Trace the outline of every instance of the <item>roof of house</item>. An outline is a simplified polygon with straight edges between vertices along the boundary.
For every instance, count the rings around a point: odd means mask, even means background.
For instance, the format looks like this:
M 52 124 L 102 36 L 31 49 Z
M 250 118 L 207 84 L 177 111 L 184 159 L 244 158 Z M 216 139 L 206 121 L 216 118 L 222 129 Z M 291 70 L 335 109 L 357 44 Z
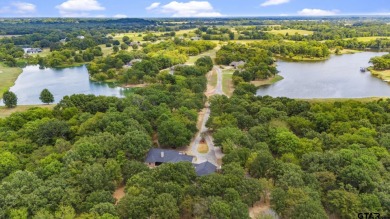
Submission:
M 170 150 L 153 148 L 149 151 L 145 160 L 146 163 L 153 163 L 157 162 L 162 163 L 175 163 L 185 161 L 192 162 L 192 161 L 194 157 L 182 153 L 174 150 Z
M 42 52 L 42 49 L 38 48 L 25 48 L 24 51 L 28 53 L 33 52 Z
M 233 61 L 235 62 L 230 63 L 230 66 L 236 66 L 245 65 L 245 62 L 243 61 L 238 61 L 240 62 Z
M 197 175 L 200 176 L 208 175 L 213 173 L 216 172 L 217 168 L 215 165 L 207 161 L 199 164 L 194 164 L 195 170 Z

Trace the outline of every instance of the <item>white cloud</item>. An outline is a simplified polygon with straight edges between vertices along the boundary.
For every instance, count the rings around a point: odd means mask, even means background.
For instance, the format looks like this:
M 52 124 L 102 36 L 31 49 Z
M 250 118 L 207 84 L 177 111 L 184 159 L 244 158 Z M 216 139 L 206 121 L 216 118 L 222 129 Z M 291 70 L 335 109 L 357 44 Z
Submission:
M 126 18 L 129 16 L 122 14 L 117 14 L 112 17 L 116 18 Z
M 159 7 L 161 3 L 157 2 L 153 3 L 149 6 L 145 9 L 147 10 L 151 10 L 155 9 Z
M 165 5 L 160 5 L 160 3 L 153 4 L 146 9 L 151 8 L 156 11 L 162 14 L 167 14 L 172 16 L 173 17 L 218 17 L 222 16 L 222 14 L 214 10 L 213 6 L 207 1 L 197 1 L 181 2 L 173 1 Z
M 0 9 L 0 13 L 4 13 L 23 15 L 31 14 L 35 12 L 36 12 L 36 5 L 30 3 L 24 2 L 14 2 L 9 5 L 1 8 Z
M 300 15 L 307 16 L 327 16 L 336 15 L 338 12 L 338 10 L 330 10 L 314 9 L 305 8 L 304 10 L 298 11 L 299 16 Z
M 11 4 L 16 10 L 16 13 L 23 14 L 30 13 L 34 13 L 36 10 L 36 5 L 30 3 L 24 2 L 15 2 Z
M 62 16 L 69 17 L 82 17 L 89 16 L 88 12 L 93 11 L 102 11 L 106 9 L 102 6 L 100 4 L 97 0 L 67 0 L 61 4 L 56 6 Z
M 264 7 L 275 5 L 277 5 L 284 4 L 290 2 L 290 0 L 268 0 L 266 1 L 260 5 Z

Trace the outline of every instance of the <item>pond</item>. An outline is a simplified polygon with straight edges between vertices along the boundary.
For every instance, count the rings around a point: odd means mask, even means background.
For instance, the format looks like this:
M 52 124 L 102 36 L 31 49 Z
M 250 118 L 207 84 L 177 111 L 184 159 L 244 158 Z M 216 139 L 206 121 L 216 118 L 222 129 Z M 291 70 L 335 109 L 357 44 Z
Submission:
M 39 66 L 28 66 L 23 69 L 23 72 L 17 79 L 14 86 L 9 89 L 16 94 L 18 98 L 18 105 L 28 105 L 39 104 L 43 103 L 39 99 L 40 92 L 46 88 L 54 95 L 55 101 L 57 104 L 65 95 L 80 94 L 89 94 L 110 96 L 123 97 L 127 89 L 117 87 L 109 84 L 90 81 L 86 66 L 57 69 L 51 68 L 39 69 Z
M 332 56 L 329 60 L 318 62 L 297 62 L 277 61 L 277 67 L 284 79 L 272 85 L 262 87 L 257 90 L 257 95 L 262 96 L 268 95 L 275 97 L 304 98 L 304 99 L 315 98 L 351 98 L 374 97 L 390 97 L 390 85 L 387 83 L 371 75 L 368 71 L 364 73 L 360 72 L 360 67 L 369 67 L 369 61 L 372 57 L 384 55 L 388 53 L 366 52 L 350 54 L 336 56 Z

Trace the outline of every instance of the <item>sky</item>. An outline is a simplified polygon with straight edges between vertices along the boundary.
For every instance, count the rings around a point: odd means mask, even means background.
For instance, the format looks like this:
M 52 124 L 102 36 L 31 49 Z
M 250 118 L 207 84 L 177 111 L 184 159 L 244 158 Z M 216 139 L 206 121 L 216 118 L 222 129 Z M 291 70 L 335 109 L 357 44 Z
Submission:
M 0 0 L 0 17 L 115 17 L 119 18 L 130 17 L 146 18 L 151 17 L 218 17 L 241 16 L 294 16 L 298 15 L 307 16 L 360 15 L 390 15 L 390 0 L 286 0 L 202 0 L 196 1 L 178 0 L 174 1 L 170 0 Z

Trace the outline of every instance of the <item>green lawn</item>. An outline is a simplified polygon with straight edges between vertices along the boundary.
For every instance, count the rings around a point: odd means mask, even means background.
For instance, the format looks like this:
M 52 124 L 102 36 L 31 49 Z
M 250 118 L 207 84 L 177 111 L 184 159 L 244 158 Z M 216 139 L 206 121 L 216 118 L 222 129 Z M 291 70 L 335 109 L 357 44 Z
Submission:
M 235 70 L 232 69 L 222 70 L 222 87 L 223 91 L 226 95 L 230 97 L 233 93 L 234 89 L 234 87 L 232 79 L 233 74 Z
M 361 42 L 366 42 L 375 40 L 380 38 L 384 38 L 389 39 L 390 37 L 384 37 L 378 36 L 376 37 L 357 37 L 356 39 Z M 355 39 L 353 38 L 346 38 L 346 40 Z
M 282 76 L 278 75 L 274 76 L 276 77 L 267 78 L 269 79 L 255 81 L 251 81 L 251 84 L 255 85 L 257 87 L 266 85 L 270 85 L 275 83 L 279 81 L 285 79 Z
M 327 60 L 331 57 L 330 56 L 326 57 L 313 57 L 297 56 L 290 57 L 286 56 L 283 56 L 275 54 L 275 57 L 278 58 L 288 61 L 322 61 Z
M 0 98 L 2 98 L 3 93 L 13 86 L 18 76 L 22 73 L 22 69 L 17 67 L 7 67 L 2 63 L 0 63 Z
M 369 68 L 369 70 L 371 73 L 373 75 L 378 78 L 379 78 L 384 81 L 389 82 L 390 82 L 390 70 L 374 70 L 373 68 Z
M 186 63 L 184 64 L 190 65 L 194 65 L 197 59 L 198 59 L 205 56 L 209 56 L 214 60 L 216 57 L 216 52 L 221 48 L 218 46 L 214 48 L 215 49 L 209 50 L 207 51 L 198 55 L 194 56 L 190 56 Z
M 18 106 L 14 108 L 12 108 L 0 107 L 0 118 L 4 118 L 11 115 L 12 113 L 19 112 L 24 112 L 28 110 L 29 109 L 36 107 L 51 109 L 53 109 L 55 106 L 55 104 L 49 105 L 44 104 L 46 105 L 26 105 Z
M 218 76 L 216 71 L 214 69 L 213 71 L 212 69 L 211 74 L 208 80 L 210 86 L 215 87 L 217 86 Z
M 8 38 L 22 36 L 20 35 L 0 35 L 0 39 L 4 38 Z
M 294 29 L 288 29 L 284 30 L 276 30 L 268 31 L 268 32 L 276 34 L 279 34 L 286 35 L 287 32 L 289 35 L 293 35 L 297 33 L 301 35 L 312 35 L 313 33 L 313 31 L 302 30 Z

